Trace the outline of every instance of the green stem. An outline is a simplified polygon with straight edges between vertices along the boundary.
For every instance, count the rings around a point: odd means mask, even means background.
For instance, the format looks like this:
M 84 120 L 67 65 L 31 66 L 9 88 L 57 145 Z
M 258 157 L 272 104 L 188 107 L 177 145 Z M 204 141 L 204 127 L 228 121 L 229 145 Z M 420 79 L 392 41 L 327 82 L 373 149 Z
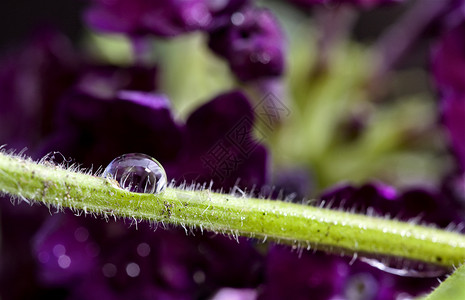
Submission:
M 30 199 L 61 208 L 66 207 L 79 212 L 100 214 L 107 217 L 121 217 L 180 225 L 186 228 L 196 227 L 217 232 L 268 239 L 303 247 L 340 253 L 366 255 L 384 255 L 402 257 L 445 266 L 460 265 L 465 259 L 465 236 L 457 233 L 396 221 L 284 202 L 233 196 L 229 194 L 220 194 L 205 190 L 195 191 L 169 187 L 160 195 L 132 193 L 116 187 L 106 179 L 68 170 L 49 164 L 39 164 L 29 160 L 0 153 L 0 191 L 22 199 Z

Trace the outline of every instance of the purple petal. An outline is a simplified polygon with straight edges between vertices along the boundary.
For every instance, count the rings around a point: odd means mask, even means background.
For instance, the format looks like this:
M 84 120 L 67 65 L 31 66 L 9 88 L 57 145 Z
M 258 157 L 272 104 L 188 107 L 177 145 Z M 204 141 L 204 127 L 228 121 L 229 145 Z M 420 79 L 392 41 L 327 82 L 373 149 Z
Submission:
M 465 98 L 465 94 L 448 93 L 442 97 L 440 105 L 442 121 L 445 127 L 447 137 L 454 153 L 458 161 L 458 169 L 465 171 Z
M 361 7 L 362 8 L 372 8 L 379 5 L 393 4 L 398 3 L 404 2 L 404 0 L 291 0 L 291 2 L 303 7 L 312 7 L 316 5 L 336 5 L 347 4 Z
M 397 199 L 397 193 L 395 189 L 387 185 L 378 182 L 365 184 L 359 187 L 355 187 L 349 184 L 343 184 L 337 185 L 322 193 L 320 203 L 325 200 L 325 204 L 335 208 L 339 208 L 350 211 L 354 211 L 360 213 L 374 213 L 382 216 L 389 214 L 392 216 L 396 216 L 400 209 L 400 205 Z
M 185 1 L 173 0 L 158 1 L 142 0 L 124 0 L 108 1 L 94 0 L 94 2 L 88 10 L 85 16 L 85 20 L 89 25 L 97 30 L 109 32 L 116 32 L 134 35 L 141 35 L 152 34 L 165 37 L 170 37 L 196 30 L 207 30 L 218 25 L 224 19 L 246 2 L 246 0 L 225 1 L 219 5 L 215 5 L 215 2 L 202 0 Z
M 174 121 L 169 108 L 170 104 L 165 96 L 148 93 L 127 91 L 119 92 L 116 98 L 106 99 L 97 98 L 76 91 L 63 100 L 60 129 L 42 147 L 40 155 L 52 151 L 59 151 L 67 157 L 72 157 L 87 166 L 94 165 L 106 165 L 114 158 L 122 154 L 134 152 L 147 153 L 163 163 L 173 160 L 181 149 L 182 139 L 182 129 Z
M 442 93 L 448 93 L 452 91 L 461 93 L 462 95 L 465 91 L 465 43 L 463 37 L 465 34 L 465 21 L 463 23 L 442 35 L 433 52 L 432 61 L 433 73 L 436 85 Z
M 292 251 L 287 247 L 274 246 L 269 252 L 267 266 L 265 284 L 261 290 L 258 299 L 309 299 L 311 294 L 311 299 L 319 300 L 317 299 L 326 300 L 337 295 L 341 292 L 348 274 L 348 265 L 337 257 L 318 252 L 312 253 L 304 251 L 301 255 Z
M 452 223 L 458 224 L 462 222 L 463 220 L 458 213 L 457 207 L 453 206 L 451 202 L 435 191 L 431 191 L 421 188 L 411 189 L 400 195 L 399 200 L 402 205 L 402 210 L 398 217 L 403 220 L 415 219 L 415 218 L 427 223 L 434 224 L 440 227 L 445 228 Z
M 20 149 L 26 146 L 32 148 L 42 137 L 50 132 L 53 124 L 53 116 L 59 97 L 68 89 L 75 78 L 78 69 L 79 59 L 75 54 L 69 41 L 64 37 L 54 32 L 40 32 L 24 49 L 8 56 L 0 63 L 0 98 L 2 102 L 0 109 L 0 144 L 8 143 L 9 147 Z
M 187 142 L 177 178 L 181 180 L 194 181 L 201 183 L 213 180 L 215 189 L 221 187 L 227 190 L 233 187 L 239 179 L 241 188 L 255 186 L 259 188 L 266 182 L 267 176 L 268 157 L 266 149 L 253 139 L 254 114 L 248 101 L 242 92 L 234 91 L 218 96 L 191 114 L 186 123 L 186 134 Z
M 284 60 L 286 44 L 285 39 L 280 26 L 277 20 L 269 10 L 250 7 L 232 15 L 230 23 L 225 27 L 219 29 L 211 33 L 209 43 L 210 48 L 216 53 L 228 60 L 231 68 L 238 78 L 244 81 L 252 80 L 260 78 L 278 76 L 282 74 L 284 70 Z

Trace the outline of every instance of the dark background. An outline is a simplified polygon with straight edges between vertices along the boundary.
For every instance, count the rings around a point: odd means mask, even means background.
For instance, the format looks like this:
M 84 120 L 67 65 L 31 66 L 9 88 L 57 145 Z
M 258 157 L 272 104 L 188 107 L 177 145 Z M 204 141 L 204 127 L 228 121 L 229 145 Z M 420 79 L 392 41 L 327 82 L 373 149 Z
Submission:
M 0 54 L 24 41 L 37 30 L 43 27 L 48 27 L 57 28 L 73 39 L 76 40 L 82 30 L 81 13 L 86 4 L 85 0 L 0 0 Z

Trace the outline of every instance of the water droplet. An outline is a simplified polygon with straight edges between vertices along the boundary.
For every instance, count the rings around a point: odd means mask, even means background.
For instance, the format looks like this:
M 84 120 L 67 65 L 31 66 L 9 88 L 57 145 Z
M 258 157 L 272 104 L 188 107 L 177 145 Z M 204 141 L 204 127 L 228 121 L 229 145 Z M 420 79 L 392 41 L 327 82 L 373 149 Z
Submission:
M 130 154 L 125 154 L 114 159 L 105 169 L 102 176 L 106 178 L 110 178 L 116 180 L 120 187 L 131 192 L 140 193 L 148 193 L 157 194 L 161 192 L 166 188 L 167 182 L 167 176 L 161 164 L 156 160 L 148 155 L 137 153 L 132 153 Z
M 450 271 L 446 268 L 438 265 L 431 264 L 408 260 L 406 259 L 384 259 L 368 258 L 362 257 L 360 260 L 382 271 L 399 276 L 410 277 L 427 278 L 438 277 L 443 275 Z

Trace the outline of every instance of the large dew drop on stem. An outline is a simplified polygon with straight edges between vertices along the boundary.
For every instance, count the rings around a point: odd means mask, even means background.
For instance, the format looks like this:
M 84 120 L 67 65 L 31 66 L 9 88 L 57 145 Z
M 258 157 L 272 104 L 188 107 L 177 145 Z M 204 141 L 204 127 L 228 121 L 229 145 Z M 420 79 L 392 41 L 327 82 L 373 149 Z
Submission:
M 166 188 L 167 182 L 167 176 L 161 164 L 153 158 L 145 154 L 137 153 L 131 153 L 129 154 L 125 154 L 114 159 L 105 169 L 102 175 L 105 178 L 110 178 L 116 181 L 120 187 L 131 192 L 140 193 L 148 193 L 157 194 L 162 192 Z

